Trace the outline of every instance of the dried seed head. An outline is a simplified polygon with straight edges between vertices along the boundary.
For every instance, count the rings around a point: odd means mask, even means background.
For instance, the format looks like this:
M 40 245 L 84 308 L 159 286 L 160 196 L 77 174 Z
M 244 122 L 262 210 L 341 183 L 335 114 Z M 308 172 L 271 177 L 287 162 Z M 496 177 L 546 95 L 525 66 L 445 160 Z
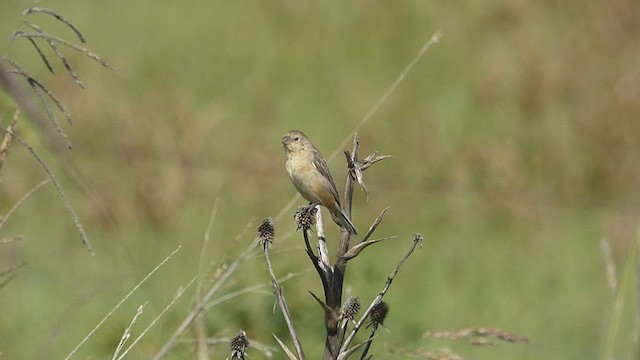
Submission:
M 297 225 L 297 229 L 300 229 L 304 231 L 308 230 L 315 224 L 316 218 L 315 216 L 317 211 L 317 207 L 310 205 L 306 205 L 298 208 L 294 216 Z
M 259 241 L 263 246 L 267 246 L 269 244 L 273 243 L 275 234 L 274 222 L 271 217 L 266 217 L 258 228 L 258 235 Z
M 383 325 L 385 319 L 389 312 L 389 306 L 385 301 L 381 301 L 372 308 L 370 315 L 371 320 L 369 324 L 374 326 Z
M 231 355 L 231 359 L 245 359 L 246 353 L 246 349 L 249 345 L 249 342 L 244 331 L 240 330 L 237 336 L 233 338 L 230 343 L 230 348 L 232 352 Z
M 353 320 L 360 310 L 361 306 L 360 298 L 351 296 L 343 303 L 340 314 L 340 319 Z

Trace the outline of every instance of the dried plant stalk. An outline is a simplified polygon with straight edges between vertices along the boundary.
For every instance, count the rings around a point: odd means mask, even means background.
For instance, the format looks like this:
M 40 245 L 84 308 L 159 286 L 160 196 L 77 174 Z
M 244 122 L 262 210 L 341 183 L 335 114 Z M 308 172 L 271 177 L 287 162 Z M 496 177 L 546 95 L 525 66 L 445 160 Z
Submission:
M 12 134 L 16 129 L 19 116 L 19 110 L 15 111 L 13 118 L 7 129 L 11 132 L 5 132 L 5 136 L 0 144 L 0 169 L 1 169 L 8 153 L 9 148 L 12 142 L 12 138 L 13 138 Z
M 76 35 L 81 42 L 86 42 L 86 38 L 84 36 L 80 31 L 75 25 L 60 14 L 49 8 L 39 7 L 35 6 L 27 9 L 23 12 L 23 15 L 28 15 L 34 13 L 44 13 L 52 16 L 61 22 L 69 27 Z

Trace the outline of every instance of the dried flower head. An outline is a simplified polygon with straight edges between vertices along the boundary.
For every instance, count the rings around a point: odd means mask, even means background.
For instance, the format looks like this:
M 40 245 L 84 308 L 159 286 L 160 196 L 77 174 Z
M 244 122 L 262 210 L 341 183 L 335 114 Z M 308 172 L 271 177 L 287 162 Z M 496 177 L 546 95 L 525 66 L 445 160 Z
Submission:
M 353 320 L 360 310 L 361 306 L 360 298 L 351 296 L 343 303 L 340 314 L 340 319 Z
M 315 216 L 317 211 L 317 207 L 310 205 L 305 205 L 300 207 L 299 207 L 294 215 L 295 220 L 297 225 L 297 229 L 300 229 L 304 231 L 308 230 L 315 224 L 316 218 Z
M 382 301 L 373 307 L 370 313 L 370 318 L 371 320 L 369 324 L 374 326 L 383 325 L 385 319 L 389 312 L 389 306 L 386 302 Z
M 270 217 L 266 217 L 258 228 L 258 233 L 259 243 L 266 247 L 269 244 L 273 243 L 275 234 L 274 220 Z
M 417 233 L 415 234 L 414 235 L 414 242 L 418 243 L 422 248 L 423 241 L 424 243 L 424 239 L 422 235 L 423 234 Z
M 230 348 L 232 352 L 231 355 L 231 359 L 245 359 L 246 354 L 246 350 L 249 345 L 249 342 L 244 331 L 240 330 L 237 336 L 233 338 L 230 343 Z

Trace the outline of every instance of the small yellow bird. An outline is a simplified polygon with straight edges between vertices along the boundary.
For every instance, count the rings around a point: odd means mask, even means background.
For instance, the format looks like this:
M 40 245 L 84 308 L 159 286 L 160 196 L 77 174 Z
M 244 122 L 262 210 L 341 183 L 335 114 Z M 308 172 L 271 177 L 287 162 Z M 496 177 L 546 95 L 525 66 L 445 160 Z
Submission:
M 342 209 L 340 204 L 338 191 L 333 180 L 326 162 L 321 153 L 301 131 L 293 130 L 286 133 L 281 140 L 284 147 L 286 160 L 285 165 L 287 172 L 293 184 L 302 197 L 313 204 L 319 204 L 325 206 L 330 212 L 335 223 L 344 228 L 351 234 L 356 234 L 356 230 L 352 222 Z

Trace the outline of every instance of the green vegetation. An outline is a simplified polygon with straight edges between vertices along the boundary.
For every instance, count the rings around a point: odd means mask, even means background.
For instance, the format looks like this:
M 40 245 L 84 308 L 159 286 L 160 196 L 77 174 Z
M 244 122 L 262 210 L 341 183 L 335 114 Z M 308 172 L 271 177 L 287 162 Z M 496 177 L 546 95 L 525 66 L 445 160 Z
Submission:
M 110 357 L 139 305 L 150 302 L 133 329 L 139 332 L 196 274 L 211 208 L 218 197 L 219 208 L 207 250 L 205 269 L 216 268 L 248 246 L 261 219 L 278 214 L 295 193 L 283 168 L 282 133 L 295 128 L 304 130 L 327 156 L 338 146 L 434 32 L 441 28 L 443 35 L 360 132 L 363 155 L 375 150 L 396 156 L 377 165 L 365 174 L 371 198 L 367 204 L 359 191 L 354 198 L 354 223 L 364 230 L 384 207 L 391 206 L 377 235 L 400 237 L 370 248 L 349 267 L 346 283 L 366 303 L 376 295 L 417 231 L 425 236 L 425 246 L 407 261 L 384 300 L 392 307 L 385 324 L 392 333 L 380 332 L 371 350 L 380 359 L 397 359 L 417 349 L 436 351 L 446 346 L 468 359 L 603 359 L 614 307 L 599 242 L 604 237 L 610 242 L 619 282 L 626 278 L 626 294 L 611 351 L 618 359 L 633 358 L 637 307 L 636 274 L 623 278 L 623 265 L 638 234 L 640 207 L 640 42 L 640 4 L 632 0 L 609 2 L 442 1 L 372 2 L 194 2 L 49 0 L 38 5 L 53 8 L 74 22 L 88 38 L 88 46 L 120 70 L 115 74 L 71 51 L 65 52 L 87 87 L 79 90 L 58 62 L 51 76 L 27 41 L 0 42 L 0 53 L 7 53 L 48 84 L 74 114 L 74 126 L 64 126 L 75 148 L 64 157 L 49 151 L 42 132 L 23 117 L 17 131 L 38 150 L 53 169 L 76 208 L 97 254 L 89 256 L 51 183 L 32 195 L 2 228 L 0 238 L 23 234 L 24 240 L 0 245 L 0 271 L 26 260 L 15 279 L 0 289 L 0 351 L 5 359 L 64 358 L 118 301 L 178 245 L 184 247 L 127 301 L 79 351 L 75 358 L 100 359 Z M 320 284 L 303 253 L 301 234 L 294 234 L 293 208 L 278 222 L 272 260 L 278 274 L 303 272 L 283 285 L 308 357 L 321 353 L 324 339 L 321 312 L 306 290 L 320 293 Z M 291 344 L 268 287 L 211 308 L 204 319 L 210 336 L 234 336 L 241 327 L 250 339 L 276 346 L 271 333 Z M 0 210 L 2 214 L 46 176 L 27 150 L 14 143 L 0 173 Z M 531 343 L 484 347 L 423 336 L 424 332 L 491 326 L 529 338 Z M 132 358 L 147 358 L 162 346 L 191 308 L 194 293 L 191 288 L 133 350 Z M 224 292 L 270 282 L 262 257 L 243 264 Z M 0 6 L 0 40 L 13 33 L 30 1 L 4 0 Z M 4 128 L 16 110 L 13 102 L 0 92 L 0 122 Z M 345 169 L 341 155 L 329 163 L 340 188 L 344 184 Z M 192 344 L 178 344 L 169 359 L 194 359 Z M 70 37 L 70 30 L 41 14 L 40 23 Z M 228 355 L 227 345 L 217 346 L 213 358 L 222 359 Z M 334 226 L 328 228 L 329 243 L 338 235 Z M 250 359 L 263 357 L 250 348 Z M 249 231 L 234 241 L 249 222 Z

